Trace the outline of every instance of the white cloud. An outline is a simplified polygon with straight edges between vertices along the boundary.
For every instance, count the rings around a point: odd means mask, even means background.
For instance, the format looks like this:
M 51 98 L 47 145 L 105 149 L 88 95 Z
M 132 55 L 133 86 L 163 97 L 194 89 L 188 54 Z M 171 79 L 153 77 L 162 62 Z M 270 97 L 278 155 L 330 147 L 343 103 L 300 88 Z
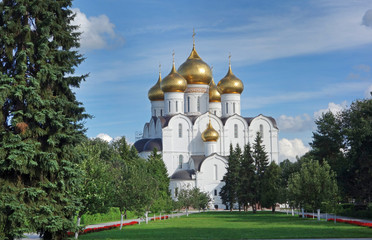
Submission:
M 74 25 L 80 26 L 78 31 L 82 33 L 80 37 L 81 49 L 97 49 L 106 48 L 113 45 L 118 44 L 123 44 L 125 40 L 114 31 L 115 26 L 106 15 L 100 15 L 96 17 L 88 17 L 77 8 L 73 8 L 72 10 L 76 15 L 74 21 L 71 23 Z
M 367 89 L 365 93 L 365 97 L 370 99 L 371 97 L 372 99 L 372 85 L 370 85 Z
M 278 120 L 278 124 L 279 128 L 281 131 L 294 132 L 298 132 L 303 131 L 310 130 L 314 127 L 314 122 L 312 118 L 308 114 L 304 114 L 295 117 L 283 115 L 280 116 Z
M 363 17 L 362 21 L 362 25 L 364 25 L 368 27 L 372 28 L 372 9 L 368 9 L 370 10 L 367 10 Z
M 315 112 L 314 113 L 314 118 L 317 119 L 322 116 L 322 114 L 330 111 L 335 115 L 343 110 L 347 107 L 347 105 L 346 101 L 345 101 L 340 104 L 336 104 L 332 102 L 331 101 L 328 105 L 328 108 L 324 109 L 320 109 L 319 111 Z
M 284 138 L 279 141 L 279 161 L 284 161 L 282 160 L 288 159 L 293 162 L 296 161 L 296 156 L 300 157 L 310 150 L 310 148 L 305 146 L 301 139 L 296 138 L 292 140 L 291 140 Z
M 97 135 L 96 138 L 98 138 L 102 140 L 107 142 L 111 142 L 113 139 L 112 137 L 107 134 L 103 133 L 101 133 Z

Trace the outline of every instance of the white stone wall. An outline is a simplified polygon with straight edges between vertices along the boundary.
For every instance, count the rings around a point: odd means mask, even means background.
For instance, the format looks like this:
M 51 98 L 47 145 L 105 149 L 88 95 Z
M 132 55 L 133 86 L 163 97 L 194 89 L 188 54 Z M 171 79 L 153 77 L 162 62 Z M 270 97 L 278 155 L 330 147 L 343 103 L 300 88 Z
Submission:
M 215 116 L 220 117 L 222 116 L 221 107 L 221 102 L 210 102 L 209 105 L 209 112 L 212 114 L 217 115 Z
M 223 117 L 227 117 L 236 114 L 241 115 L 240 98 L 240 94 L 222 94 L 221 97 L 222 116 Z
M 240 116 L 236 115 L 234 115 L 227 120 L 224 127 L 224 140 L 223 138 L 224 144 L 224 150 L 222 155 L 226 156 L 229 155 L 230 151 L 230 143 L 235 148 L 238 144 L 243 150 L 244 146 L 248 143 L 248 125 L 245 119 Z M 237 128 L 237 132 L 235 132 L 236 127 Z M 237 138 L 236 136 L 237 133 Z
M 164 114 L 165 116 L 170 115 L 172 115 L 180 113 L 184 113 L 184 93 L 182 92 L 168 92 L 164 93 Z
M 199 115 L 204 113 L 208 111 L 209 109 L 209 85 L 197 84 L 188 84 L 188 86 L 186 90 L 185 89 L 184 104 L 185 114 L 190 115 Z M 199 98 L 199 102 L 198 104 L 198 100 Z
M 151 101 L 151 108 L 152 116 L 158 117 L 159 116 L 163 116 L 164 114 L 164 101 Z

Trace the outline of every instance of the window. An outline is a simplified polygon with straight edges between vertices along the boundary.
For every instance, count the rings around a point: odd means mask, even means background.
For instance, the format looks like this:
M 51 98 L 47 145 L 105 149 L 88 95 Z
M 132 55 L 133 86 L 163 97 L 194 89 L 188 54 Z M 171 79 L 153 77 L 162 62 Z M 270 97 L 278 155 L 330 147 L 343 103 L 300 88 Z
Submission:
M 183 155 L 179 155 L 179 168 L 182 168 L 183 160 Z
M 156 110 L 154 110 L 154 116 L 156 116 Z
M 228 103 L 226 103 L 226 113 L 228 113 Z
M 188 95 L 187 102 L 187 109 L 189 113 L 190 111 L 190 98 Z
M 198 95 L 197 100 L 197 111 L 200 112 L 200 98 Z
M 160 111 L 160 115 L 162 116 L 163 115 L 162 112 L 162 108 Z
M 179 196 L 178 195 L 178 187 L 176 187 L 175 190 L 175 197 Z
M 238 125 L 236 124 L 234 124 L 234 138 L 238 138 Z
M 169 100 L 168 104 L 169 102 L 168 111 L 170 114 L 171 110 L 171 102 Z
M 216 111 L 214 111 L 214 115 L 216 115 Z
M 264 132 L 263 126 L 264 125 L 260 124 L 260 132 L 261 138 L 265 137 L 263 136 Z
M 214 180 L 218 180 L 218 170 L 217 172 L 218 168 L 217 170 L 217 165 L 214 165 Z
M 179 130 L 178 134 L 179 132 L 178 136 L 179 134 L 179 138 L 182 138 L 182 124 L 180 123 L 178 127 L 178 132 Z
M 214 196 L 217 196 L 217 189 L 214 189 Z
M 235 104 L 234 102 L 233 105 L 233 113 L 236 113 Z
M 178 112 L 178 101 L 176 101 L 176 112 Z

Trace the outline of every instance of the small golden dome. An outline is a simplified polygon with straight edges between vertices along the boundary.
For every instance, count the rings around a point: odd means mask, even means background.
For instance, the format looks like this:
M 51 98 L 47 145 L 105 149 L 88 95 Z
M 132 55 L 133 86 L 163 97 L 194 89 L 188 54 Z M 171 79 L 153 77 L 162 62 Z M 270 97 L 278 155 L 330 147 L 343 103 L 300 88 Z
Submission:
M 216 142 L 218 140 L 219 136 L 218 132 L 212 127 L 211 122 L 209 119 L 209 123 L 207 129 L 204 131 L 203 132 L 201 136 L 203 141 L 206 142 L 212 142 L 210 141 Z
M 212 78 L 212 73 L 210 68 L 208 64 L 203 61 L 199 56 L 195 49 L 195 46 L 193 46 L 192 52 L 185 62 L 178 68 L 178 72 L 185 78 L 188 84 L 209 84 Z
M 162 79 L 161 78 L 161 74 L 159 71 L 159 77 L 157 82 L 153 87 L 152 86 L 148 92 L 148 97 L 150 101 L 163 101 L 164 99 L 164 93 L 160 87 Z
M 228 72 L 225 77 L 220 80 L 217 86 L 221 92 L 221 94 L 225 94 L 234 93 L 241 94 L 244 89 L 244 86 L 242 81 L 233 74 L 231 69 L 231 65 L 229 65 L 229 69 Z
M 186 90 L 187 86 L 187 81 L 176 71 L 174 61 L 173 64 L 171 72 L 162 80 L 160 85 L 163 92 L 183 92 Z
M 221 102 L 221 95 L 220 91 L 216 85 L 213 78 L 212 78 L 211 82 L 209 86 L 209 102 Z

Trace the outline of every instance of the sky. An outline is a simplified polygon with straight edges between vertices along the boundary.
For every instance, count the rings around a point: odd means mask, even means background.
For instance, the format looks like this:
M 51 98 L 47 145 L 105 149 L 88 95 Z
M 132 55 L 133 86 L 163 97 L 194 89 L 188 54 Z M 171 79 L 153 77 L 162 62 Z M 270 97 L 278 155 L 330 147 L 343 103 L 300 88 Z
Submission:
M 180 66 L 190 54 L 193 42 L 192 36 L 194 28 L 196 48 L 201 58 L 213 68 L 213 74 L 216 82 L 224 77 L 228 69 L 228 57 L 231 52 L 231 63 L 234 74 L 244 82 L 244 90 L 241 96 L 242 116 L 251 117 L 261 114 L 274 117 L 278 123 L 279 135 L 280 161 L 287 158 L 293 160 L 310 150 L 309 144 L 312 140 L 312 133 L 317 129 L 314 120 L 327 111 L 338 112 L 349 107 L 353 101 L 371 97 L 372 87 L 371 69 L 372 65 L 372 0 L 318 0 L 310 1 L 284 0 L 280 1 L 258 0 L 211 1 L 201 0 L 175 1 L 163 0 L 74 0 L 72 9 L 76 16 L 73 24 L 80 26 L 79 30 L 82 34 L 80 51 L 86 59 L 76 70 L 76 74 L 89 74 L 87 80 L 81 84 L 80 88 L 74 90 L 78 99 L 93 118 L 86 120 L 87 136 L 91 138 L 99 137 L 108 140 L 125 136 L 129 142 L 135 142 L 135 132 L 142 132 L 144 124 L 151 119 L 151 104 L 147 97 L 148 90 L 157 82 L 160 63 L 162 78 L 170 73 L 172 62 L 172 53 L 174 49 L 176 67 Z

